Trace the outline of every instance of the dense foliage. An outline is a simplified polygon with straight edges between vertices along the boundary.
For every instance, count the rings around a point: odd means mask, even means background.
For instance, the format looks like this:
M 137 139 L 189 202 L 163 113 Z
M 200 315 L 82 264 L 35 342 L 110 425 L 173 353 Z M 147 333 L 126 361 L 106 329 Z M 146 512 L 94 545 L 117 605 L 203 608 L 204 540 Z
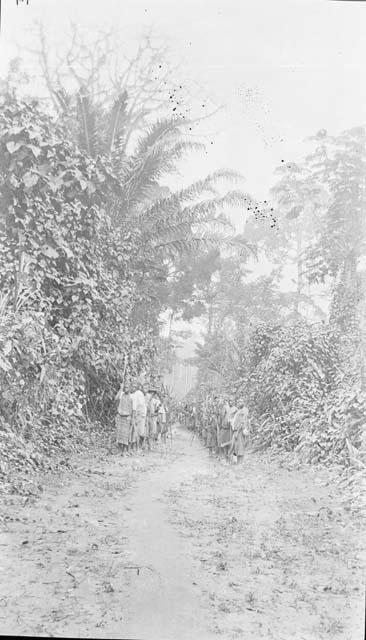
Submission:
M 261 253 L 272 261 L 274 271 L 266 277 L 250 280 L 243 264 L 239 262 L 223 263 L 211 285 L 211 295 L 206 299 L 208 328 L 204 343 L 197 346 L 198 390 L 222 391 L 244 396 L 252 414 L 254 441 L 257 447 L 271 447 L 294 452 L 305 461 L 333 462 L 364 469 L 365 433 L 366 428 L 365 339 L 365 207 L 366 158 L 365 131 L 359 128 L 345 132 L 337 137 L 330 137 L 323 131 L 314 137 L 315 150 L 302 165 L 289 164 L 278 169 L 279 180 L 271 192 L 277 203 L 275 213 L 277 224 L 275 230 L 266 217 L 250 217 L 246 225 L 247 236 L 258 242 Z M 281 286 L 281 272 L 294 275 L 295 290 L 285 292 Z M 328 311 L 317 302 L 319 291 L 329 300 Z
M 138 373 L 152 357 L 152 344 L 147 331 L 137 326 L 130 330 L 129 317 L 133 303 L 134 288 L 128 265 L 134 249 L 132 233 L 111 232 L 111 222 L 106 209 L 111 196 L 119 187 L 105 159 L 92 160 L 68 140 L 64 130 L 41 111 L 35 102 L 22 102 L 8 95 L 3 101 L 0 117 L 1 197 L 1 288 L 2 296 L 1 319 L 1 408 L 3 424 L 17 426 L 22 437 L 31 439 L 34 446 L 37 433 L 47 444 L 47 451 L 61 447 L 66 436 L 75 440 L 75 430 L 84 424 L 86 415 L 93 418 L 107 417 L 127 349 L 132 354 L 129 365 L 132 373 Z
M 10 455 L 4 453 L 3 459 L 10 461 L 14 434 L 21 439 L 20 450 L 29 451 L 29 465 L 40 464 L 39 454 L 73 449 L 82 431 L 88 430 L 91 423 L 100 423 L 105 431 L 114 416 L 114 397 L 121 380 L 143 376 L 158 380 L 162 368 L 171 357 L 171 345 L 165 345 L 166 358 L 162 358 L 162 342 L 160 336 L 160 313 L 168 308 L 181 309 L 188 303 L 184 288 L 172 299 L 174 283 L 171 274 L 188 272 L 190 263 L 183 257 L 190 251 L 201 252 L 203 257 L 221 244 L 237 245 L 242 252 L 247 250 L 245 243 L 235 239 L 229 219 L 222 213 L 226 205 L 242 204 L 246 196 L 239 191 L 217 196 L 214 182 L 220 178 L 237 179 L 232 173 L 222 172 L 173 193 L 161 181 L 173 171 L 180 157 L 193 149 L 182 133 L 184 125 L 178 120 L 158 120 L 139 136 L 133 149 L 128 154 L 122 143 L 125 133 L 123 103 L 110 114 L 114 137 L 107 147 L 93 152 L 71 135 L 70 123 L 45 112 L 35 100 L 18 98 L 11 90 L 2 96 L 0 111 L 0 197 L 2 213 L 0 223 L 0 280 L 1 302 L 0 333 L 0 416 L 2 428 L 12 435 L 1 442 Z M 99 134 L 102 143 L 106 131 L 101 127 Z
M 350 364 L 344 359 L 344 350 L 349 356 L 351 345 L 342 343 L 335 331 L 321 323 L 310 325 L 302 321 L 286 326 L 258 326 L 251 337 L 248 352 L 248 377 L 245 388 L 257 428 L 256 439 L 262 445 L 270 445 L 290 451 L 295 450 L 307 461 L 333 461 L 344 463 L 348 461 L 347 439 L 357 448 L 361 447 L 366 405 L 365 398 L 355 380 L 342 380 Z

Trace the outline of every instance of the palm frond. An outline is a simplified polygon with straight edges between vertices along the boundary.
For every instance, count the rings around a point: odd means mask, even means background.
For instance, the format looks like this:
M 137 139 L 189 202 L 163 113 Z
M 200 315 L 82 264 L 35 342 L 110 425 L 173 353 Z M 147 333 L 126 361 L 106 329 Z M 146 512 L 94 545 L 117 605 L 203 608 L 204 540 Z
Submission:
M 196 219 L 198 221 L 205 216 L 217 214 L 224 208 L 231 207 L 247 207 L 248 204 L 252 202 L 251 196 L 240 191 L 231 191 L 221 197 L 218 197 L 199 202 L 191 206 L 184 207 L 181 212 L 182 216 Z
M 197 143 L 184 142 L 180 142 L 170 146 L 157 144 L 149 149 L 144 155 L 130 157 L 123 176 L 123 181 L 126 192 L 126 198 L 129 207 L 133 207 L 137 203 L 148 198 L 151 187 L 157 186 L 162 177 L 168 174 L 173 174 L 176 170 L 176 163 L 184 154 L 194 150 L 199 150 L 203 147 Z
M 176 212 L 181 210 L 183 203 L 195 200 L 207 193 L 217 196 L 216 182 L 221 179 L 232 181 L 237 181 L 242 179 L 241 175 L 233 171 L 227 170 L 219 170 L 209 175 L 205 178 L 195 182 L 184 188 L 171 194 L 168 197 L 156 199 L 151 206 L 144 209 L 139 218 L 140 223 L 143 224 L 149 221 L 156 221 L 163 217 L 166 219 L 175 214 Z M 248 201 L 250 197 L 248 194 Z
M 110 155 L 117 145 L 121 147 L 124 143 L 127 111 L 128 97 L 127 91 L 125 91 L 118 96 L 113 105 L 108 120 L 109 120 L 108 124 L 107 153 Z
M 87 90 L 81 89 L 77 95 L 77 105 L 79 117 L 79 146 L 83 149 L 91 156 L 95 155 L 97 137 L 97 125 L 96 121 L 97 119 L 95 106 Z
M 160 241 L 162 238 L 167 239 L 181 238 L 186 234 L 190 234 L 194 231 L 196 234 L 207 230 L 216 231 L 233 230 L 232 224 L 229 218 L 223 214 L 212 216 L 209 215 L 199 221 L 196 220 L 186 219 L 175 221 L 167 221 L 159 225 L 154 225 L 152 229 L 146 229 L 143 235 L 149 242 Z
M 168 119 L 159 119 L 152 125 L 145 135 L 141 137 L 136 146 L 136 155 L 144 155 L 148 152 L 150 148 L 161 142 L 169 137 L 177 137 L 181 132 L 183 126 L 187 126 L 184 120 L 167 118 Z
M 181 237 L 165 238 L 163 242 L 161 241 L 153 243 L 153 250 L 163 258 L 173 259 L 182 254 L 190 254 L 206 250 L 218 249 L 238 253 L 243 257 L 256 256 L 256 251 L 255 247 L 240 236 L 230 233 L 216 232 L 211 229 L 207 229 L 200 232 L 191 231 L 184 233 Z

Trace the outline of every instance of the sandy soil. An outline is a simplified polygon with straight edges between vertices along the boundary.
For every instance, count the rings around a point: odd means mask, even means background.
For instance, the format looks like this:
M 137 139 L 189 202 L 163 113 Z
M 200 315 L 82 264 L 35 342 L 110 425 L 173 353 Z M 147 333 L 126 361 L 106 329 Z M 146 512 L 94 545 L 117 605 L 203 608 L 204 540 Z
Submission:
M 187 433 L 178 429 L 174 436 L 172 449 L 162 446 L 145 456 L 122 457 L 91 453 L 73 461 L 72 468 L 59 475 L 40 478 L 44 490 L 39 498 L 1 498 L 1 530 L 0 627 L 3 634 L 173 640 L 226 638 L 319 640 L 326 638 L 357 640 L 363 637 L 364 596 L 361 522 L 347 511 L 330 473 L 316 469 L 287 469 L 265 456 L 248 453 L 242 468 L 214 459 Z

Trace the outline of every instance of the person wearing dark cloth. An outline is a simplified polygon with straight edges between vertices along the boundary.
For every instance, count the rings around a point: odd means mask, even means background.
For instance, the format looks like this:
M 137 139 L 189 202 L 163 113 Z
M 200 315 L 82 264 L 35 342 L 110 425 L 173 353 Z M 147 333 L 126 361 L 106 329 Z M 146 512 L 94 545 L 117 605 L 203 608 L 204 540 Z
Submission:
M 117 394 L 116 398 L 118 401 L 117 413 L 115 422 L 116 424 L 116 439 L 117 445 L 120 450 L 124 454 L 129 452 L 129 448 L 131 436 L 132 414 L 132 400 L 129 387 L 126 383 L 123 389 L 123 386 Z
M 237 459 L 237 463 L 242 463 L 244 458 L 244 454 L 249 442 L 250 423 L 249 420 L 249 410 L 244 404 L 244 400 L 239 400 L 237 404 L 238 405 L 238 409 L 232 421 L 232 427 L 233 435 L 231 449 L 229 453 L 234 453 Z
M 234 398 L 230 397 L 225 407 L 225 413 L 223 419 L 223 423 L 221 431 L 220 444 L 222 454 L 228 459 L 229 451 L 231 443 L 232 437 L 232 422 L 235 415 L 237 411 L 237 408 L 234 403 Z
M 159 400 L 157 391 L 154 387 L 149 390 L 150 395 L 148 403 L 148 409 L 147 413 L 148 423 L 148 433 L 151 444 L 152 443 L 157 441 L 158 432 L 157 425 L 158 417 L 158 413 L 160 405 L 160 400 Z

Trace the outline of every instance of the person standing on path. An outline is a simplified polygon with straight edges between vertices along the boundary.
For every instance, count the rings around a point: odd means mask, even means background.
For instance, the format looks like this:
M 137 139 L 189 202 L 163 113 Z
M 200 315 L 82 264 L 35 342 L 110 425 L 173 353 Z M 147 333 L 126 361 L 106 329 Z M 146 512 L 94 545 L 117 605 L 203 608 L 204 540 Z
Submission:
M 197 409 L 196 404 L 193 404 L 191 410 L 191 429 L 192 431 L 196 431 L 197 427 Z
M 148 402 L 147 409 L 148 431 L 149 438 L 150 442 L 156 442 L 157 440 L 158 429 L 157 428 L 158 414 L 160 403 L 157 392 L 156 388 L 152 388 L 148 390 L 150 396 Z
M 206 441 L 206 445 L 209 450 L 209 454 L 212 455 L 216 448 L 217 444 L 217 424 L 218 420 L 217 409 L 217 400 L 216 396 L 210 400 L 208 410 L 207 433 Z
M 218 401 L 217 408 L 217 427 L 216 441 L 217 443 L 216 448 L 216 452 L 219 457 L 221 453 L 222 431 L 224 424 L 225 419 L 226 403 L 224 397 L 220 396 Z
M 185 428 L 189 430 L 191 429 L 191 409 L 188 403 L 186 402 L 183 409 L 184 423 Z
M 158 432 L 160 435 L 161 439 L 165 444 L 166 442 L 166 438 L 168 430 L 167 419 L 167 414 L 164 402 L 165 401 L 164 397 L 163 399 L 160 403 L 158 414 Z
M 137 430 L 136 424 L 136 420 L 133 409 L 133 402 L 132 385 L 130 385 L 130 395 L 132 407 L 131 423 L 130 430 L 130 449 L 131 453 L 136 453 L 138 452 L 139 444 L 139 436 Z
M 146 437 L 146 429 L 147 407 L 145 395 L 142 389 L 141 383 L 137 384 L 135 389 L 131 396 L 132 400 L 133 416 L 133 421 L 135 430 L 136 428 L 137 444 L 137 448 L 144 449 L 145 445 Z
M 244 453 L 249 441 L 250 425 L 248 408 L 244 405 L 244 401 L 241 399 L 237 402 L 238 409 L 233 418 L 232 423 L 232 433 L 233 431 L 232 444 L 229 453 L 229 458 L 232 453 L 236 454 L 237 463 L 242 463 L 244 458 Z
M 223 442 L 221 438 L 222 430 L 224 428 L 226 412 L 226 401 L 222 394 L 219 398 L 217 405 L 217 424 L 216 431 L 217 429 L 216 438 L 216 452 L 219 457 L 222 453 L 221 448 L 221 442 Z
M 200 408 L 200 414 L 198 428 L 198 434 L 200 438 L 204 441 L 206 436 L 207 422 L 207 405 L 206 401 L 201 401 Z
M 222 457 L 224 455 L 224 451 L 223 446 L 226 441 L 229 440 L 230 435 L 230 431 L 229 426 L 227 420 L 227 416 L 229 408 L 229 403 L 227 397 L 223 397 L 220 409 L 220 415 L 219 426 L 218 449 L 219 457 Z
M 116 396 L 118 404 L 116 419 L 116 440 L 118 448 L 122 451 L 122 455 L 129 452 L 129 448 L 131 436 L 132 412 L 132 399 L 130 394 L 130 390 L 127 384 L 121 387 Z
M 221 445 L 222 453 L 228 461 L 229 455 L 229 450 L 231 445 L 232 437 L 232 422 L 235 415 L 237 411 L 237 408 L 234 403 L 234 398 L 230 397 L 227 404 L 225 408 L 224 422 L 222 430 L 221 439 Z

